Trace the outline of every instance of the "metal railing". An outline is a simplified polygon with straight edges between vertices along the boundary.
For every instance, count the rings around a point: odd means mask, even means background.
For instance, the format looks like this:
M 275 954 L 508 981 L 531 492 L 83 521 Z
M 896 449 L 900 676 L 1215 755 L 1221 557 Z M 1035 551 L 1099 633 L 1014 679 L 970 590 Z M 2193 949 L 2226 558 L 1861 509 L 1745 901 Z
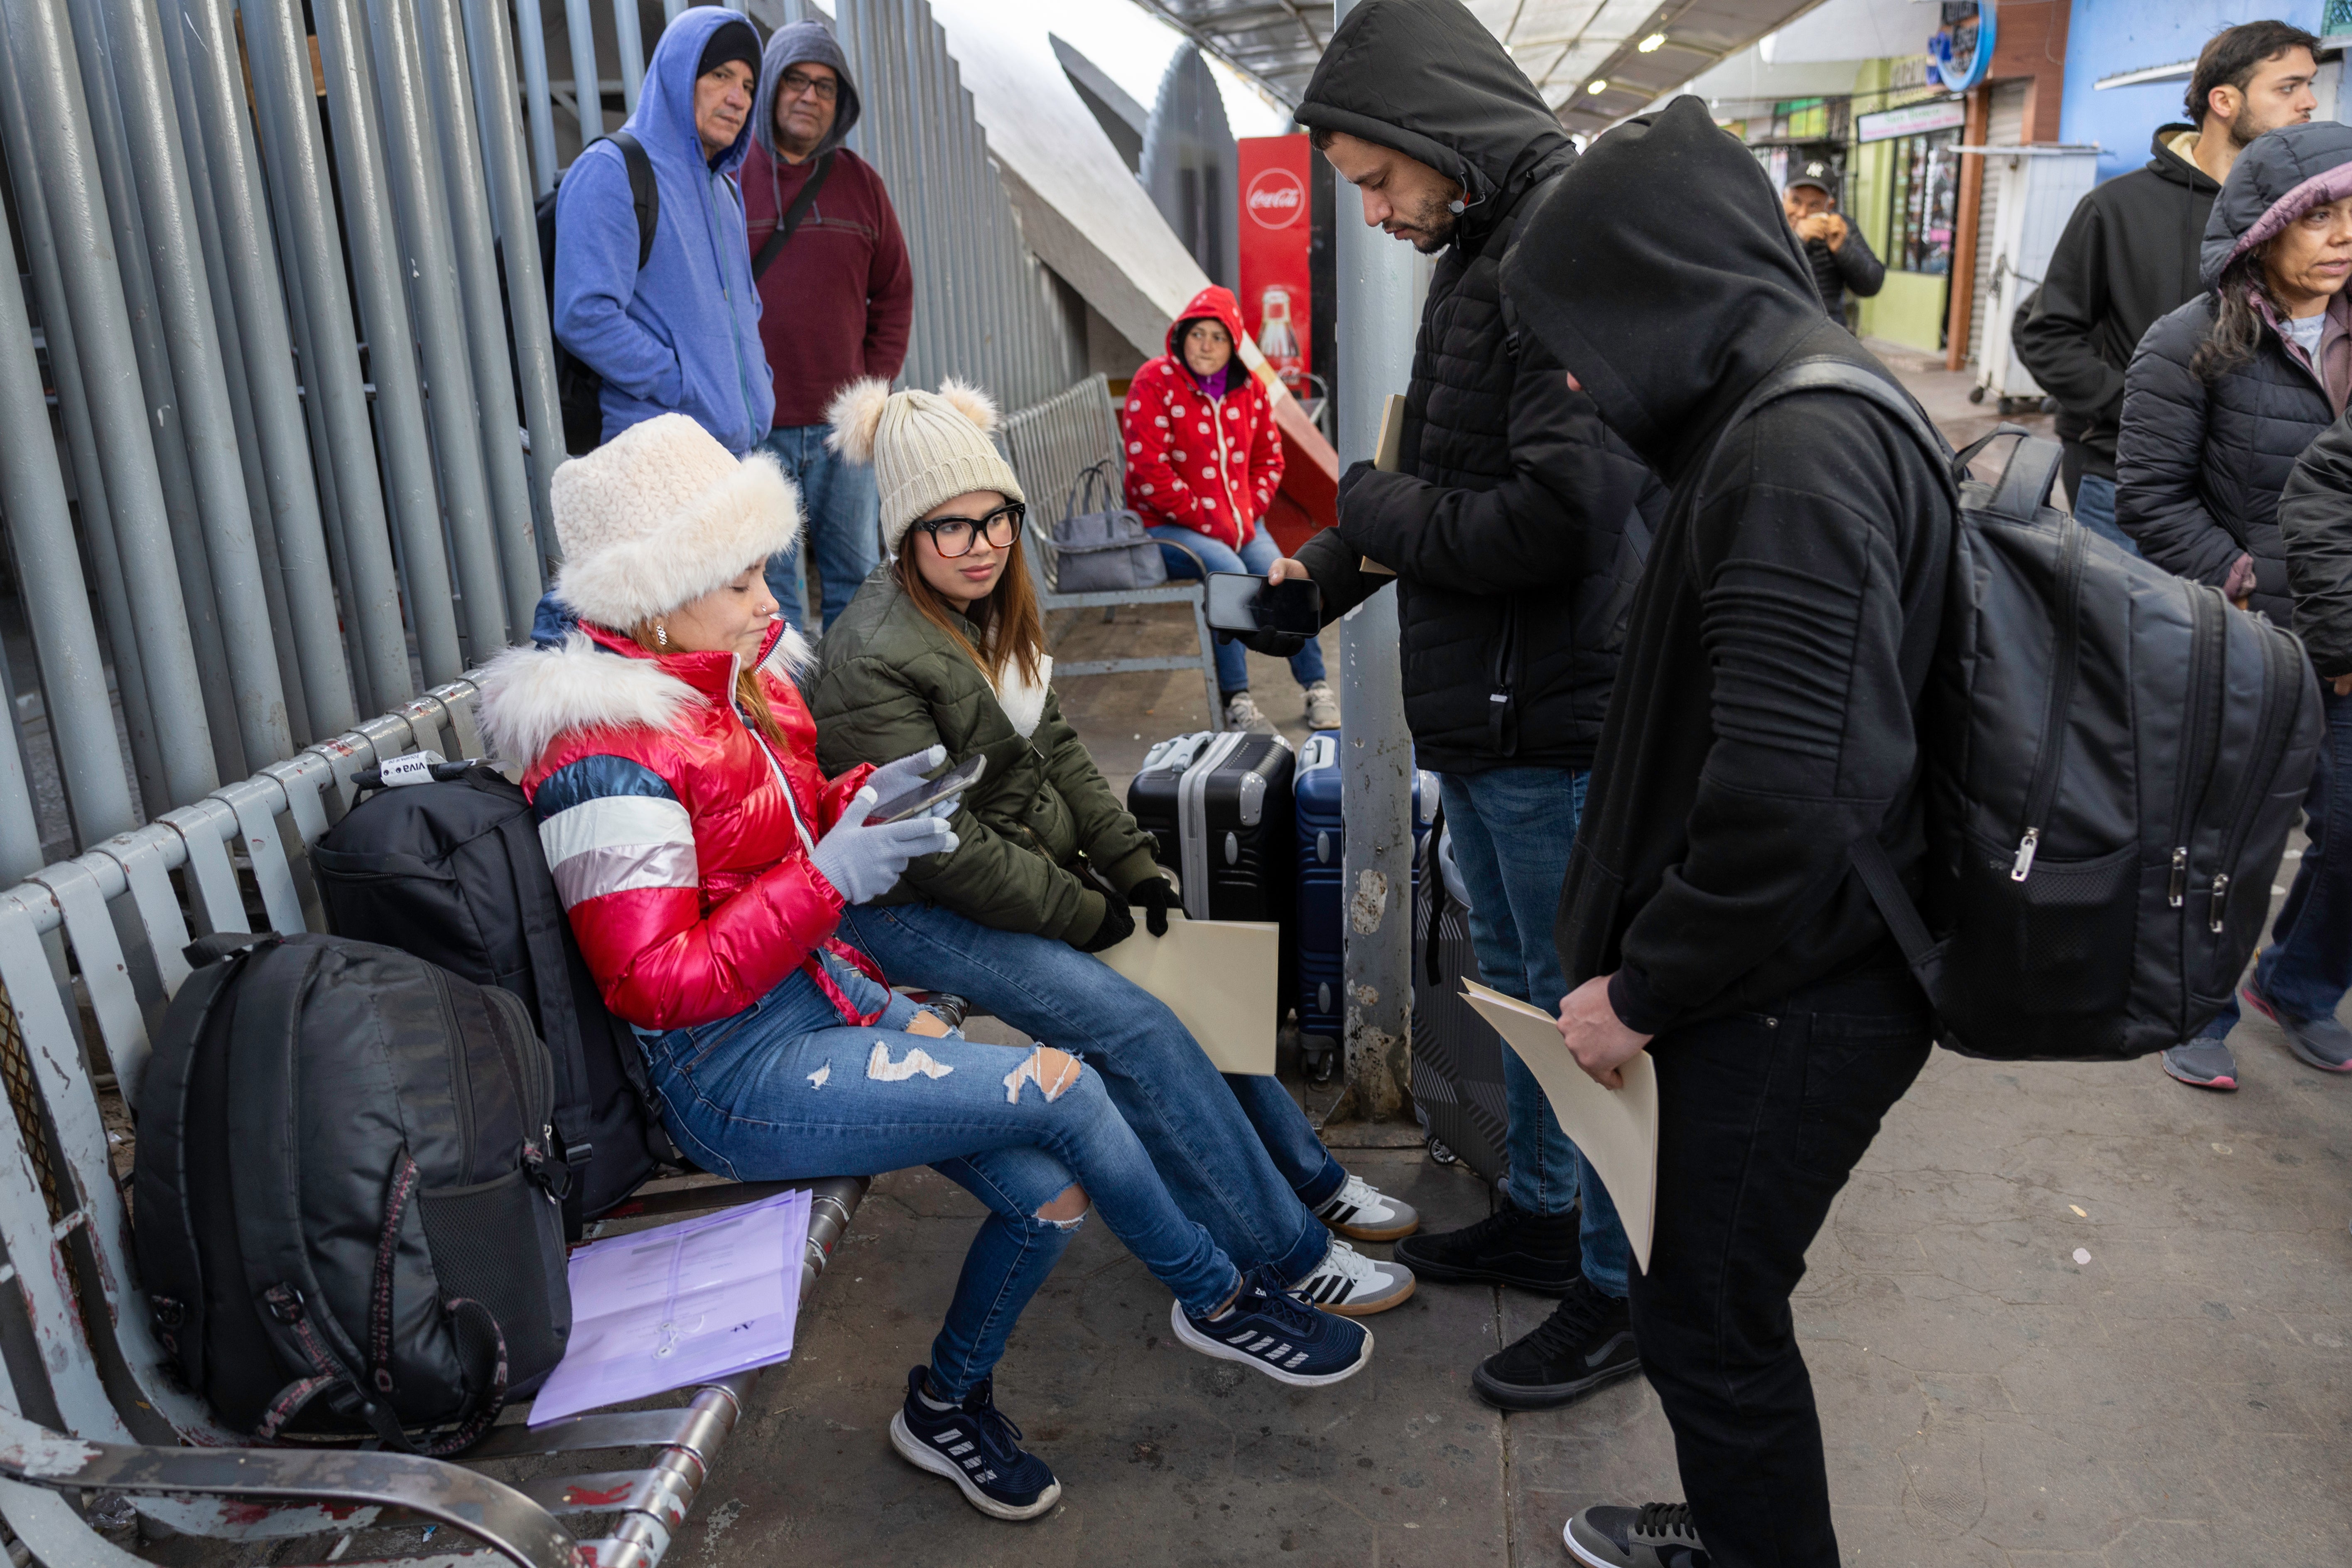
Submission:
M 524 632 L 546 576 L 544 498 L 562 444 L 506 0 L 314 0 L 317 74 L 301 0 L 0 0 L 0 144 L 6 151 L 10 219 L 30 269 L 30 300 L 13 269 L 0 288 L 0 494 L 73 843 L 86 847 L 173 810 L 460 674 Z M 42 864 L 40 820 L 23 782 L 21 735 L 0 761 L 0 879 L 25 877 Z M 49 437 L 51 387 L 62 440 Z

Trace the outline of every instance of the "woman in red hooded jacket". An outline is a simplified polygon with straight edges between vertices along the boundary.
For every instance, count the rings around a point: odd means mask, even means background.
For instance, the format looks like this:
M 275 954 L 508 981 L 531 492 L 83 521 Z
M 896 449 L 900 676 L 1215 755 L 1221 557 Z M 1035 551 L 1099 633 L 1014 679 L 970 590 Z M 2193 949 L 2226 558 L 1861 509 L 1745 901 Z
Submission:
M 1168 331 L 1165 353 L 1144 363 L 1129 384 L 1121 418 L 1126 449 L 1125 497 L 1155 537 L 1176 548 L 1162 550 L 1172 577 L 1244 572 L 1263 577 L 1280 555 L 1263 521 L 1280 485 L 1285 457 L 1267 393 L 1234 355 L 1244 330 L 1232 292 L 1213 285 L 1197 295 Z M 1246 651 L 1239 642 L 1221 641 L 1216 655 L 1226 728 L 1274 731 L 1250 694 Z M 1318 646 L 1312 638 L 1289 660 L 1292 674 L 1303 689 L 1309 729 L 1336 729 L 1341 721 Z
M 481 721 L 499 754 L 530 759 L 523 778 L 560 896 L 608 1006 L 635 1028 L 670 1135 L 702 1167 L 744 1181 L 871 1173 L 929 1163 L 989 1206 L 928 1364 L 912 1369 L 891 1442 L 914 1465 L 953 1479 L 973 1505 L 997 1518 L 1032 1518 L 1053 1508 L 1059 1484 L 993 1406 L 991 1374 L 1013 1323 L 1091 1203 L 1127 1246 L 1171 1291 L 1176 1338 L 1293 1384 L 1339 1382 L 1368 1359 L 1370 1340 L 1353 1321 L 1308 1310 L 1270 1276 L 1244 1278 L 1206 1232 L 1182 1215 L 1095 1075 L 1064 1051 L 972 1044 L 883 987 L 834 932 L 844 908 L 887 894 L 913 858 L 953 852 L 953 796 L 903 822 L 869 823 L 870 810 L 945 760 L 940 748 L 827 780 L 815 763 L 815 728 L 788 674 L 807 650 L 779 619 L 761 567 L 797 534 L 797 498 L 771 455 L 735 459 L 689 417 L 671 414 L 635 426 L 554 475 L 552 514 L 567 561 L 558 592 L 582 619 L 562 646 L 502 653 L 482 676 Z M 1296 1364 L 1250 1352 L 1260 1341 L 1294 1350 Z

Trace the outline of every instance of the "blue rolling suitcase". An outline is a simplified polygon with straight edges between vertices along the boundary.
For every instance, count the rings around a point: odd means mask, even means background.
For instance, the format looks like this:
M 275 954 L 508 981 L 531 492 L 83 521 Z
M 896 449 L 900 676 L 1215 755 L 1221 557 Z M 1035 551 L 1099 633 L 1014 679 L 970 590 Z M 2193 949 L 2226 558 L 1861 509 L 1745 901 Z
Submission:
M 1313 732 L 1300 752 L 1295 780 L 1295 813 L 1297 844 L 1297 1008 L 1304 1052 L 1316 1070 L 1334 1060 L 1345 1008 L 1342 983 L 1344 963 L 1343 872 L 1345 826 L 1342 812 L 1339 730 Z M 1436 776 L 1415 770 L 1412 809 L 1416 848 L 1424 839 L 1439 802 Z

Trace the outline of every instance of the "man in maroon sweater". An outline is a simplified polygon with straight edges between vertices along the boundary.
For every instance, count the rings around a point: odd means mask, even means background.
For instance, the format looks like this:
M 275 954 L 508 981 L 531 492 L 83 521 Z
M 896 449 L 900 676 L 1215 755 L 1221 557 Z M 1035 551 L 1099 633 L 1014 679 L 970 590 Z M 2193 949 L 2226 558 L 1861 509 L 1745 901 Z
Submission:
M 842 459 L 826 446 L 825 407 L 837 388 L 862 376 L 895 380 L 905 358 L 912 315 L 912 276 L 901 230 L 882 180 L 873 167 L 841 144 L 859 118 L 861 101 L 839 46 L 825 23 L 811 20 L 778 29 L 766 46 L 753 113 L 753 144 L 740 173 L 750 247 L 756 259 L 811 181 L 824 182 L 796 228 L 760 275 L 761 337 L 775 391 L 774 427 L 763 444 L 798 486 L 807 517 L 803 531 L 822 583 L 823 626 L 830 626 L 879 559 L 878 513 L 871 468 Z M 798 628 L 806 616 L 798 552 L 770 560 L 766 581 L 788 620 Z

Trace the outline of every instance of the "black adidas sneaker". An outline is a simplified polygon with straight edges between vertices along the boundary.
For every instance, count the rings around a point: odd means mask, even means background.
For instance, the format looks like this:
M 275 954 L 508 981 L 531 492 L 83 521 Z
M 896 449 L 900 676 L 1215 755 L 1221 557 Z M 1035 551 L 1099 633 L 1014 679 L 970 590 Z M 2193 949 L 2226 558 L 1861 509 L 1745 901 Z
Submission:
M 1242 1363 L 1280 1382 L 1298 1386 L 1318 1386 L 1344 1382 L 1370 1362 L 1373 1342 L 1371 1334 L 1353 1321 L 1314 1310 L 1265 1269 L 1255 1269 L 1245 1276 L 1239 1297 L 1222 1318 L 1196 1318 L 1183 1311 L 1181 1302 L 1171 1304 L 1171 1326 L 1180 1342 L 1211 1356 Z
M 940 1409 L 925 1397 L 928 1368 L 919 1365 L 909 1371 L 908 1397 L 889 1426 L 891 1444 L 899 1455 L 920 1468 L 953 1480 L 972 1507 L 992 1517 L 1014 1521 L 1037 1518 L 1054 1508 L 1060 1495 L 1059 1483 L 1045 1462 L 1019 1447 L 1020 1429 L 992 1405 L 992 1379 L 983 1378 L 960 1405 Z

